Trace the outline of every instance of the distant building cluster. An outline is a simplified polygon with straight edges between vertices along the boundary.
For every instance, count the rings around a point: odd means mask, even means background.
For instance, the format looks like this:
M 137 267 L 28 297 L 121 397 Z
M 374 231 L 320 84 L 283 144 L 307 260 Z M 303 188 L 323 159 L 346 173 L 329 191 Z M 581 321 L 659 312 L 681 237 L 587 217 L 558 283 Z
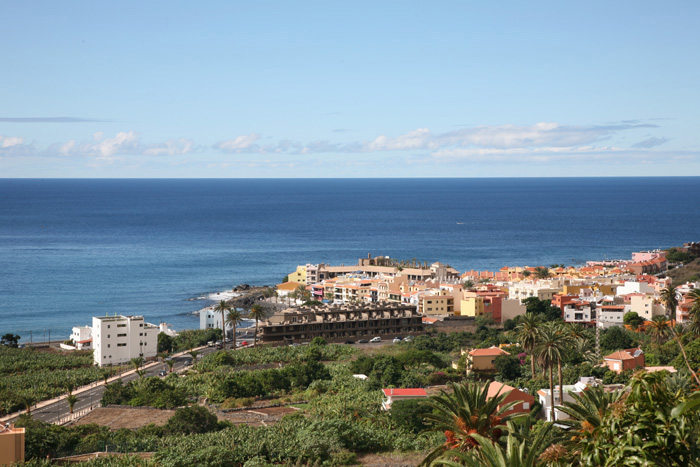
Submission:
M 660 292 L 671 280 L 656 277 L 668 269 L 668 263 L 663 250 L 634 252 L 630 260 L 590 261 L 581 267 L 558 265 L 551 267 L 504 267 L 497 271 L 469 271 L 461 273 L 448 265 L 438 262 L 430 264 L 414 261 L 396 261 L 387 257 L 361 258 L 356 265 L 331 266 L 323 263 L 300 265 L 287 276 L 288 281 L 277 286 L 278 296 L 287 299 L 291 306 L 299 306 L 304 300 L 298 299 L 298 290 L 306 291 L 306 300 L 321 302 L 328 306 L 342 306 L 347 310 L 369 304 L 385 304 L 390 303 L 413 306 L 425 324 L 448 318 L 490 316 L 497 324 L 526 313 L 524 301 L 534 297 L 540 300 L 547 300 L 561 310 L 563 321 L 604 328 L 624 325 L 624 315 L 633 311 L 645 320 L 650 320 L 655 316 L 668 314 L 660 298 Z M 688 320 L 688 311 L 692 305 L 683 295 L 678 308 L 677 322 Z M 275 316 L 262 326 L 272 326 L 277 322 L 286 322 L 285 314 L 298 313 L 291 308 Z M 689 291 L 694 285 L 690 284 L 678 288 L 681 293 Z

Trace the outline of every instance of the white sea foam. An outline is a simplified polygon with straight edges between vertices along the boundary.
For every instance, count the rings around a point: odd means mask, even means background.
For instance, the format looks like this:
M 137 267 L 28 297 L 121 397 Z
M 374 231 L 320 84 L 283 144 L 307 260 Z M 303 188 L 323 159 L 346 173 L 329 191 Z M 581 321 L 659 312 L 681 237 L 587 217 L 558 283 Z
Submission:
M 206 298 L 210 300 L 229 300 L 236 297 L 240 296 L 240 294 L 232 291 L 224 291 L 222 292 L 212 293 L 207 296 Z

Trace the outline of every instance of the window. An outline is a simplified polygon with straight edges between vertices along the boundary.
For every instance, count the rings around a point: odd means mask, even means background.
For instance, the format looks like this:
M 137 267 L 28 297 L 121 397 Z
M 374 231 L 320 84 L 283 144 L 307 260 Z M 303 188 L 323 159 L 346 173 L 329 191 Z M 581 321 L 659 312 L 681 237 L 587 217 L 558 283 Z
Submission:
M 118 324 L 117 327 L 126 327 L 126 324 Z
M 108 330 L 110 327 L 110 325 L 107 325 Z
M 110 336 L 108 333 L 107 338 L 111 338 L 111 334 Z
M 128 335 L 125 333 L 120 333 L 122 334 L 117 334 L 117 337 L 125 337 Z
M 523 409 L 525 410 L 529 410 L 529 402 L 523 402 Z
M 126 343 L 118 343 L 117 345 L 118 347 L 122 347 L 126 346 Z
M 107 347 L 110 348 L 110 344 L 108 344 Z

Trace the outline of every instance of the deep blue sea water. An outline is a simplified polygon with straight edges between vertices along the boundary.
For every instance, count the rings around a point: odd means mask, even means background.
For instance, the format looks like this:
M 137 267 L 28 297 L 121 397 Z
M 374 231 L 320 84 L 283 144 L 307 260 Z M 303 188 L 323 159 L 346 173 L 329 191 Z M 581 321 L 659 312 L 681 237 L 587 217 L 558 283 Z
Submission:
M 31 330 L 36 341 L 50 328 L 52 338 L 69 336 L 72 325 L 90 324 L 92 316 L 108 313 L 141 314 L 154 324 L 163 320 L 181 329 L 198 327 L 198 319 L 190 313 L 212 302 L 187 300 L 241 284 L 276 284 L 299 264 L 311 263 L 352 264 L 369 253 L 404 259 L 447 262 L 459 270 L 497 268 L 507 265 L 579 264 L 590 259 L 628 258 L 635 250 L 667 247 L 700 240 L 700 177 L 671 178 L 387 179 L 66 180 L 0 179 L 0 334 L 13 331 L 27 341 Z

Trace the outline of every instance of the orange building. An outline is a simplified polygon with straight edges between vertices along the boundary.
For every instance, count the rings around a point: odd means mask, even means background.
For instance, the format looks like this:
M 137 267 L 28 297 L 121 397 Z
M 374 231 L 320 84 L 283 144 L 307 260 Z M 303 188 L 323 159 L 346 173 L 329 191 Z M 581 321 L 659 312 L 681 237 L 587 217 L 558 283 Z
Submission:
M 23 463 L 25 459 L 25 428 L 14 428 L 14 425 L 5 426 L 0 428 L 0 466 L 10 465 L 16 463 Z
M 529 413 L 536 399 L 533 396 L 508 385 L 494 381 L 489 384 L 488 395 L 487 395 L 489 399 L 497 395 L 507 394 L 503 401 L 499 406 L 499 408 L 511 402 L 518 402 L 512 408 L 504 412 L 504 415 L 524 413 Z
M 634 369 L 639 367 L 644 368 L 645 366 L 645 359 L 643 351 L 639 348 L 633 348 L 617 351 L 604 357 L 604 364 L 612 371 L 619 373 L 626 370 Z

